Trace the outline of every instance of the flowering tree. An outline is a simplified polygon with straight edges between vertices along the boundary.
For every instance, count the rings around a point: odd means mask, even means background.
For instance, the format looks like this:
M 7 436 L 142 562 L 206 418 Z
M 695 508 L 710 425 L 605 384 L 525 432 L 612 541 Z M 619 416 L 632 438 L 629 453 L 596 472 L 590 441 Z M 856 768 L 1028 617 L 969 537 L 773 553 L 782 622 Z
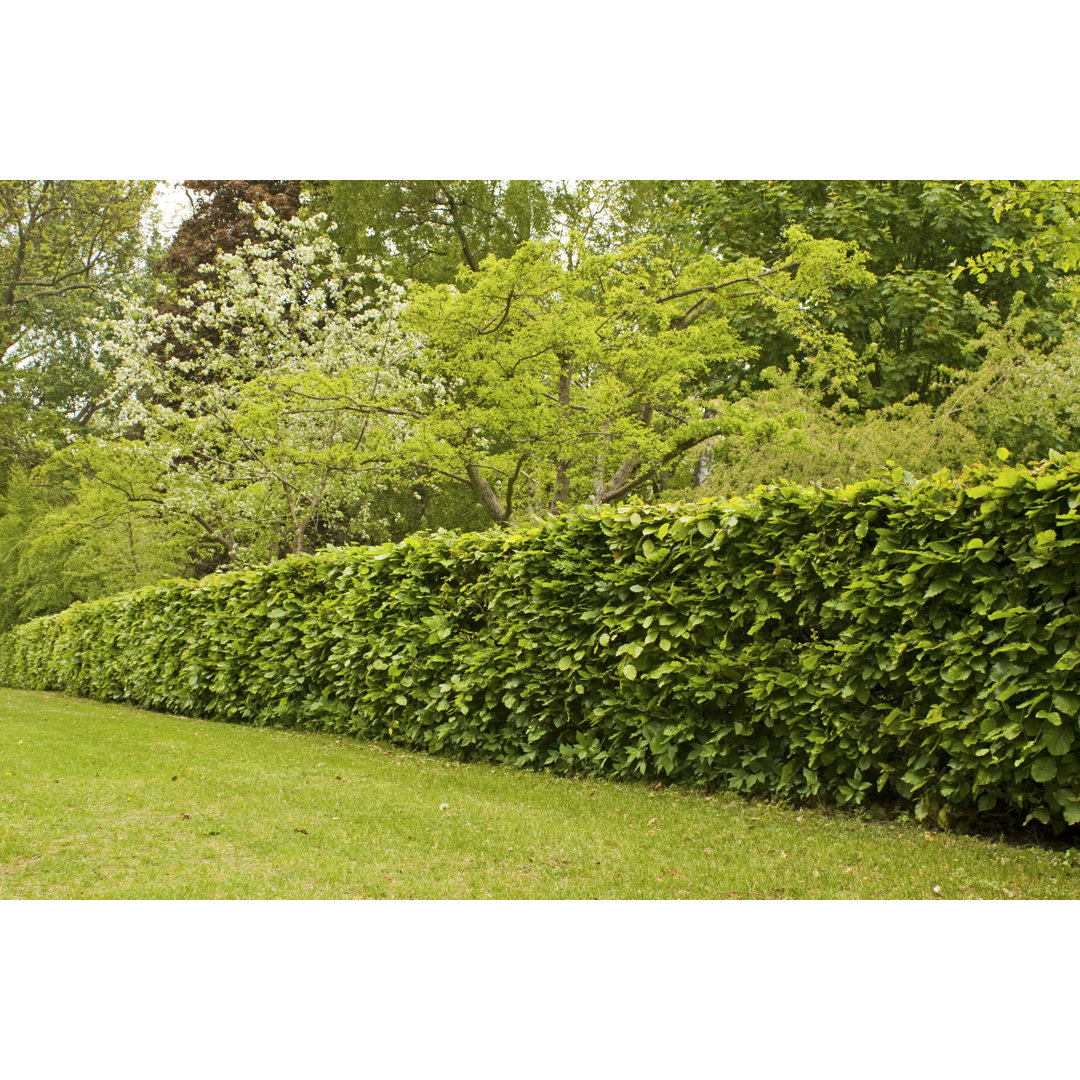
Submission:
M 145 478 L 128 496 L 196 523 L 227 558 L 262 558 L 305 551 L 315 530 L 343 538 L 363 533 L 365 507 L 373 491 L 388 482 L 384 470 L 407 431 L 413 411 L 409 365 L 412 343 L 399 322 L 403 291 L 367 265 L 362 274 L 349 274 L 319 215 L 283 222 L 268 215 L 257 219 L 259 239 L 218 257 L 211 270 L 181 293 L 177 310 L 163 311 L 138 301 L 129 302 L 122 318 L 109 323 L 109 347 L 119 360 L 113 392 L 113 453 L 126 451 L 140 466 L 128 472 Z

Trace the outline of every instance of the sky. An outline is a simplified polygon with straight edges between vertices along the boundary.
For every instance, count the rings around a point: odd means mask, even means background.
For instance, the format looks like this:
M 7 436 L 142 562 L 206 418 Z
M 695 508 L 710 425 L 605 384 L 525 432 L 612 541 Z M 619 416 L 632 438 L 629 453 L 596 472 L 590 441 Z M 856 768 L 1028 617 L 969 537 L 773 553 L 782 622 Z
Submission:
M 165 236 L 171 239 L 181 223 L 191 213 L 191 202 L 188 194 L 183 187 L 183 181 L 177 180 L 158 181 L 153 202 L 154 207 L 161 215 L 161 228 Z

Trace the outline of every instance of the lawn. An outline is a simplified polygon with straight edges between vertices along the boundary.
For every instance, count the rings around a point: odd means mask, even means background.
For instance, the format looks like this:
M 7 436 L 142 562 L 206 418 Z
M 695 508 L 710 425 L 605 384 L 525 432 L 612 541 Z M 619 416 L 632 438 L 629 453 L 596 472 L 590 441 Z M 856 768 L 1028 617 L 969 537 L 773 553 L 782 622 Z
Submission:
M 910 821 L 872 822 L 837 812 L 792 808 L 720 793 L 549 775 L 416 754 L 392 746 L 282 729 L 262 729 L 182 718 L 52 694 L 0 690 L 0 898 L 255 898 L 754 899 L 961 899 L 1080 898 L 1080 860 L 1047 846 L 942 833 Z

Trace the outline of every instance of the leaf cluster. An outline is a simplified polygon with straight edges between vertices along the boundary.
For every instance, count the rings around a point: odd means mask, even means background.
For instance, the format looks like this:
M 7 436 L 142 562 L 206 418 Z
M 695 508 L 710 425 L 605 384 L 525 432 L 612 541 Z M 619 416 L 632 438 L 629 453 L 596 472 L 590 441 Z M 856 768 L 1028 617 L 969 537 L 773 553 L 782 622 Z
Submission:
M 795 225 L 815 235 L 853 244 L 866 255 L 866 268 L 877 280 L 840 287 L 816 312 L 824 328 L 844 336 L 868 368 L 857 397 L 862 408 L 882 408 L 915 396 L 921 403 L 940 404 L 973 358 L 964 348 L 983 326 L 997 323 L 1021 293 L 1026 307 L 1037 315 L 1041 334 L 1052 339 L 1060 336 L 1064 302 L 1053 260 L 1037 255 L 1048 250 L 1051 217 L 1057 239 L 1073 238 L 1062 209 L 1074 185 L 1043 184 L 1019 189 L 1015 185 L 949 181 L 822 181 L 692 181 L 667 184 L 669 195 L 704 249 L 729 259 L 752 256 L 769 262 L 779 256 L 785 230 Z M 759 368 L 784 367 L 793 342 L 783 323 L 738 322 L 739 331 L 759 348 Z M 1072 271 L 1066 244 L 1056 266 Z M 996 268 L 1011 273 L 986 274 Z

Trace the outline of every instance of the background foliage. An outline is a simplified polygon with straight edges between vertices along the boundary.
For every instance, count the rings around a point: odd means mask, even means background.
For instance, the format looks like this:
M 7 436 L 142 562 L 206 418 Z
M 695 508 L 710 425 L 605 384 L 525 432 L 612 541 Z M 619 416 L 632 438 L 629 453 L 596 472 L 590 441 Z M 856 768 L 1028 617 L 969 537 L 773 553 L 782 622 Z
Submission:
M 154 226 L 153 184 L 121 181 L 11 181 L 3 183 L 0 270 L 0 626 L 170 575 L 197 575 L 343 544 L 372 544 L 438 529 L 518 528 L 573 507 L 742 494 L 760 483 L 844 484 L 896 465 L 917 477 L 991 458 L 1004 445 L 1022 462 L 1077 448 L 1076 184 L 1068 181 L 511 181 L 474 179 L 350 181 L 255 180 L 187 181 L 192 210 L 168 245 Z M 393 345 L 382 360 L 372 353 L 376 339 Z

